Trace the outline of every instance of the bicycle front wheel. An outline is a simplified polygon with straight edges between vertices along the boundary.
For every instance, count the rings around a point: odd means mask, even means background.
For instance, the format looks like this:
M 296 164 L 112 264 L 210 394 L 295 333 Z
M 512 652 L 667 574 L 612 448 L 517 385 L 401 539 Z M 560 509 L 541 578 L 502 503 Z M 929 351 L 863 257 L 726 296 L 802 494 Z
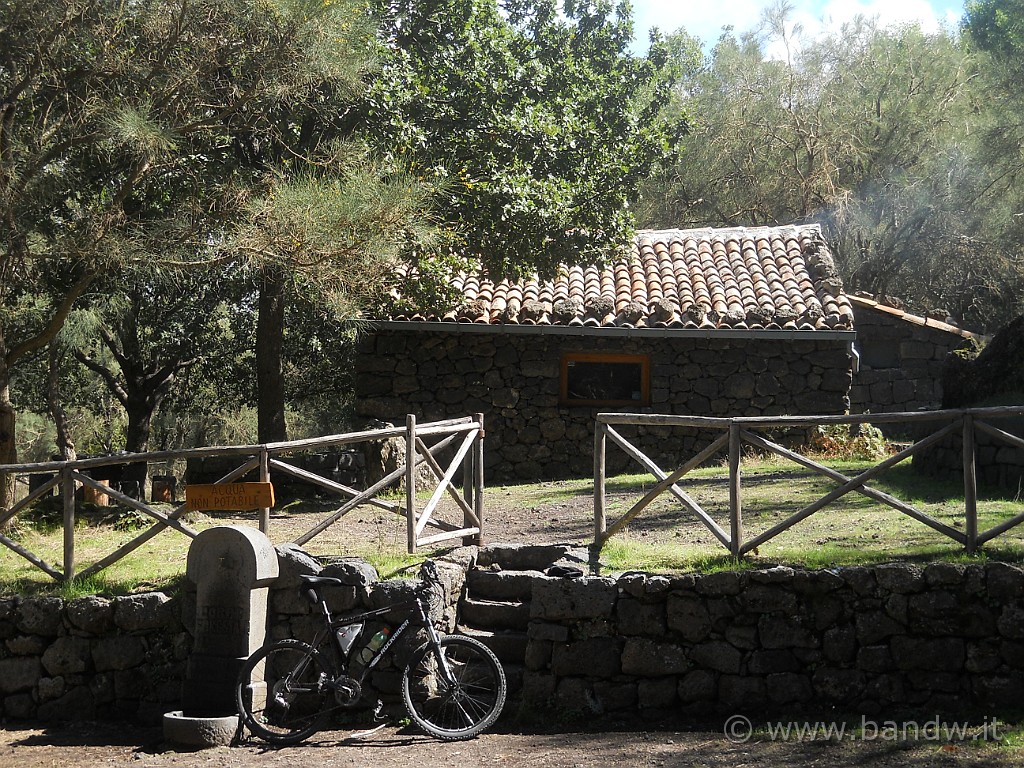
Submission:
M 250 731 L 267 742 L 282 745 L 295 744 L 307 738 L 318 730 L 325 718 L 332 694 L 328 684 L 333 678 L 330 668 L 321 654 L 310 645 L 296 640 L 282 640 L 263 647 L 247 660 L 242 668 L 236 690 L 236 699 L 239 713 Z
M 477 640 L 462 636 L 444 635 L 439 638 L 438 652 L 429 644 L 416 652 L 403 674 L 403 695 L 406 708 L 413 721 L 428 734 L 443 740 L 459 740 L 474 737 L 495 722 L 501 713 L 506 697 L 506 680 L 500 662 L 488 648 Z

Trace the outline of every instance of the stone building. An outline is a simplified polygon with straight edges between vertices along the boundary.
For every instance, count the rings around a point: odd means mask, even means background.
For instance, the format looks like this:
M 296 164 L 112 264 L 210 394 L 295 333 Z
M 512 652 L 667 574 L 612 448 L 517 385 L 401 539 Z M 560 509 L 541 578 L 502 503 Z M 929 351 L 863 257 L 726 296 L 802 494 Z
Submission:
M 464 300 L 444 313 L 399 315 L 378 319 L 362 341 L 357 360 L 357 406 L 362 416 L 400 423 L 409 412 L 426 421 L 483 412 L 487 431 L 486 460 L 489 480 L 584 476 L 592 471 L 594 415 L 604 411 L 722 416 L 839 413 L 848 411 L 854 359 L 853 310 L 818 226 L 781 227 L 650 231 L 639 232 L 629 257 L 602 266 L 564 268 L 554 281 L 494 282 L 478 274 L 459 275 L 452 281 Z M 703 447 L 709 436 L 681 429 L 640 428 L 629 437 L 653 458 L 671 464 Z M 610 471 L 626 466 L 625 456 L 609 456 Z
M 940 407 L 943 401 L 942 378 L 946 359 L 951 352 L 970 344 L 984 342 L 981 336 L 960 328 L 946 319 L 918 316 L 858 293 L 849 297 L 855 311 L 856 348 L 859 358 L 850 395 L 852 413 L 866 413 L 901 412 Z

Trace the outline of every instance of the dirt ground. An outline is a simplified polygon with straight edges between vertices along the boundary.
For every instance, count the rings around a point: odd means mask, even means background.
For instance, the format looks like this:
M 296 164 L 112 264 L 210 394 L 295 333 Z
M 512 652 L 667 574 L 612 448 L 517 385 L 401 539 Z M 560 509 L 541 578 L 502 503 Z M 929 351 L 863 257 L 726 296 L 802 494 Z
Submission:
M 633 766 L 723 768 L 785 767 L 790 768 L 858 768 L 862 766 L 939 768 L 958 766 L 1019 767 L 1024 751 L 974 742 L 859 740 L 772 740 L 763 735 L 735 743 L 726 738 L 720 726 L 691 727 L 684 724 L 666 724 L 656 730 L 627 722 L 610 722 L 587 728 L 572 726 L 542 730 L 517 728 L 507 725 L 466 742 L 442 743 L 405 728 L 388 727 L 360 741 L 347 740 L 348 732 L 323 732 L 299 746 L 272 749 L 252 740 L 238 746 L 186 751 L 164 743 L 160 729 L 101 723 L 84 723 L 39 727 L 20 726 L 0 732 L 0 768 L 87 768 L 122 765 L 185 768 L 272 768 L 291 766 L 402 768 L 412 765 L 422 768 L 493 766 L 580 768 L 624 768 Z

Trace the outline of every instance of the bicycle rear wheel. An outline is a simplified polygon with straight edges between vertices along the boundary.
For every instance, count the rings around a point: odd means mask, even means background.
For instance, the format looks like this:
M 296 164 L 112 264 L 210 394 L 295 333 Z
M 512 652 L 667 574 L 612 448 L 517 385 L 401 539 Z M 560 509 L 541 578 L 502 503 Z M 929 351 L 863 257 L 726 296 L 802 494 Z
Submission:
M 283 745 L 298 743 L 318 731 L 326 716 L 333 695 L 327 683 L 334 678 L 329 665 L 320 653 L 310 645 L 296 640 L 282 640 L 263 647 L 247 660 L 241 670 L 236 690 L 236 700 L 239 712 L 250 731 L 267 742 Z
M 403 674 L 403 698 L 410 717 L 426 733 L 443 740 L 459 740 L 474 737 L 495 722 L 501 713 L 506 697 L 506 680 L 500 662 L 488 648 L 478 641 L 464 636 L 444 635 L 439 638 L 440 659 L 429 644 L 416 652 Z M 451 681 L 447 683 L 441 669 L 442 660 L 450 671 Z

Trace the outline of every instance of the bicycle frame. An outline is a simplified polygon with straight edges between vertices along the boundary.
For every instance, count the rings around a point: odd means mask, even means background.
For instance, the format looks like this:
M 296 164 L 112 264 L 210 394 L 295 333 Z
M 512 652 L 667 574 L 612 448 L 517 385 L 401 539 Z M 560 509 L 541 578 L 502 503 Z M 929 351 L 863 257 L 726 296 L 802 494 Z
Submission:
M 319 648 L 326 636 L 330 636 L 332 646 L 343 664 L 345 673 L 349 671 L 350 655 L 345 653 L 336 634 L 336 629 L 365 621 L 405 609 L 409 609 L 409 615 L 390 636 L 385 643 L 363 669 L 357 680 L 360 684 L 386 655 L 395 643 L 401 638 L 411 625 L 423 627 L 428 635 L 427 643 L 434 651 L 440 663 L 443 679 L 450 685 L 453 681 L 453 676 L 447 661 L 439 651 L 438 634 L 428 616 L 423 599 L 419 597 L 380 608 L 341 618 L 332 617 L 324 599 L 320 596 L 319 607 L 324 619 L 325 626 L 316 633 L 312 642 L 313 648 Z

